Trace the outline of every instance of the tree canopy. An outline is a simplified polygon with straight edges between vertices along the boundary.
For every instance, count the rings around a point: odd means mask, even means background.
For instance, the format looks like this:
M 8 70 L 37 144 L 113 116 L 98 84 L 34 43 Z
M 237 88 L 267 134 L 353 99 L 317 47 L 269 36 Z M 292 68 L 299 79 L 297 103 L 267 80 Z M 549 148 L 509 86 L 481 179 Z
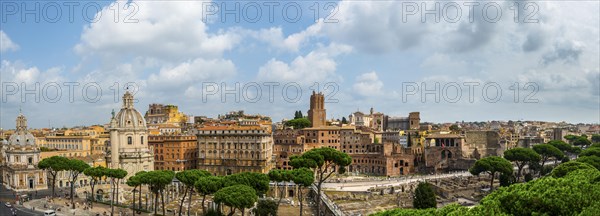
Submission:
M 292 170 L 292 181 L 296 184 L 303 187 L 307 187 L 311 185 L 314 181 L 314 173 L 312 170 L 302 167 L 304 168 L 300 168 Z
M 216 193 L 219 189 L 221 189 L 223 184 L 223 180 L 222 177 L 214 176 L 206 176 L 199 178 L 197 182 L 196 180 L 195 187 L 196 189 L 199 193 L 207 195 Z
M 172 182 L 175 175 L 173 171 L 167 170 L 154 170 L 149 172 L 141 173 L 140 177 L 143 184 L 150 186 L 150 189 L 155 196 L 154 205 L 155 206 L 154 211 L 156 215 L 158 197 L 160 192 L 162 192 L 166 186 Z M 165 215 L 165 208 L 164 199 L 162 199 L 162 207 L 163 215 Z
M 586 138 L 588 137 L 579 136 L 581 137 L 577 137 L 573 142 L 572 141 L 573 145 L 580 146 L 587 146 L 592 144 L 591 141 Z
M 225 187 L 237 185 L 245 185 L 253 188 L 256 192 L 258 196 L 264 194 L 268 191 L 269 187 L 269 178 L 266 174 L 251 172 L 244 172 L 238 173 L 232 175 L 224 176 L 223 179 L 223 186 Z
M 564 156 L 563 152 L 557 148 L 552 145 L 548 144 L 539 144 L 533 146 L 533 150 L 537 152 L 542 158 L 541 163 L 542 168 L 547 160 L 551 158 L 560 159 L 562 159 Z
M 351 164 L 352 160 L 348 154 L 329 147 L 324 147 L 320 148 L 315 148 L 308 151 L 299 156 L 295 155 L 290 157 L 290 165 L 295 168 L 310 168 L 315 172 L 317 184 L 317 198 L 319 201 L 321 194 L 321 187 L 323 182 L 334 174 L 336 171 L 341 174 L 345 173 L 346 168 L 345 167 Z M 320 202 L 316 202 L 317 209 L 319 209 Z M 321 215 L 318 210 L 317 215 Z
M 518 169 L 516 177 L 518 182 L 521 175 L 521 172 L 524 166 L 529 163 L 536 163 L 540 161 L 541 160 L 541 156 L 536 152 L 532 149 L 528 148 L 514 148 L 508 150 L 504 152 L 504 158 L 510 161 L 515 163 L 517 165 Z
M 348 124 L 348 122 L 346 118 L 347 117 L 342 117 L 341 122 L 343 124 Z
M 476 162 L 469 170 L 470 173 L 474 175 L 478 175 L 483 172 L 485 172 L 491 175 L 491 179 L 490 188 L 491 190 L 493 187 L 493 183 L 495 174 L 498 173 L 510 175 L 513 171 L 513 167 L 511 163 L 507 160 L 503 158 L 495 156 L 490 156 L 477 160 Z
M 582 157 L 585 156 L 596 156 L 600 157 L 600 148 L 589 148 L 584 150 L 578 155 Z
M 298 110 L 299 111 L 295 111 L 294 118 L 295 119 L 305 118 L 304 117 L 302 113 L 302 111 Z
M 285 124 L 285 126 L 292 127 L 295 129 L 301 129 L 306 128 L 311 126 L 311 123 L 309 119 L 302 117 L 303 118 L 298 118 L 286 121 Z
M 311 185 L 314 181 L 314 172 L 307 168 L 303 167 L 301 168 L 295 169 L 291 171 L 292 173 L 292 179 L 295 184 L 299 186 L 298 195 L 298 199 L 300 203 L 300 216 L 304 215 L 303 214 L 303 196 L 302 189 Z
M 572 142 L 578 138 L 578 136 L 570 134 L 569 135 L 565 135 L 564 138 L 570 142 Z
M 561 140 L 553 140 L 547 143 L 557 148 L 563 152 L 565 153 L 569 152 L 572 153 L 576 153 L 574 152 L 575 151 L 577 151 L 572 149 L 577 148 Z
M 85 169 L 90 168 L 90 165 L 85 162 L 81 160 L 75 159 L 70 159 L 68 160 L 67 169 L 69 171 L 71 171 L 80 173 L 84 171 Z
M 291 181 L 292 178 L 291 171 L 278 169 L 274 169 L 269 171 L 268 176 L 270 180 L 270 181 L 279 182 Z
M 459 131 L 459 128 L 457 124 L 454 124 L 452 125 L 448 128 L 452 131 L 456 131 L 454 132 Z
M 63 171 L 67 169 L 68 167 L 68 160 L 70 159 L 60 156 L 51 156 L 53 157 L 45 158 L 38 162 L 38 166 L 40 169 L 56 171 Z
M 69 178 L 71 182 L 70 187 L 70 196 L 71 202 L 73 209 L 75 209 L 74 200 L 74 182 L 76 182 L 78 176 L 87 169 L 91 166 L 85 162 L 81 160 L 75 159 L 68 159 L 67 162 L 67 167 L 66 169 L 69 173 Z
M 204 213 L 205 211 L 206 213 L 204 204 L 207 196 L 215 193 L 223 187 L 223 181 L 222 177 L 214 176 L 203 176 L 205 177 L 200 177 L 195 183 L 194 185 L 197 192 L 201 194 L 203 198 L 202 199 L 202 207 Z
M 51 157 L 42 159 L 42 160 L 38 162 L 38 168 L 48 171 L 48 172 L 52 178 L 52 195 L 54 196 L 55 194 L 56 176 L 58 172 L 62 171 L 67 170 L 68 166 L 68 159 L 64 157 L 60 156 L 53 156 Z
M 192 169 L 190 170 L 186 170 L 176 173 L 175 178 L 176 178 L 185 185 L 188 186 L 193 187 L 195 183 L 199 178 L 212 175 L 207 171 L 205 170 Z
M 262 199 L 260 200 L 259 200 L 256 206 L 253 210 L 254 215 L 259 216 L 277 216 L 278 208 L 278 204 L 276 201 L 267 199 Z
M 600 157 L 595 155 L 590 155 L 592 156 L 585 156 L 577 158 L 577 160 L 575 161 L 588 164 L 600 170 Z
M 181 199 L 179 207 L 179 214 L 182 215 L 183 204 L 189 190 L 190 196 L 191 197 L 192 196 L 195 183 L 199 178 L 212 175 L 207 171 L 205 170 L 192 169 L 190 170 L 186 170 L 176 173 L 175 177 L 181 182 L 185 185 L 185 190 Z M 189 202 L 190 203 L 191 203 L 191 199 L 190 197 Z M 189 208 L 188 211 L 189 213 Z
M 105 175 L 108 177 L 118 179 L 122 179 L 126 177 L 128 173 L 127 172 L 126 170 L 120 169 L 108 169 L 105 171 Z
M 563 163 L 553 169 L 551 173 L 552 177 L 562 177 L 567 175 L 567 174 L 576 170 L 585 169 L 597 169 L 592 166 L 586 163 L 579 162 L 575 161 L 568 161 L 570 162 Z
M 93 201 L 95 201 L 96 197 L 95 196 L 95 189 L 94 191 L 95 186 L 106 174 L 106 168 L 99 166 L 97 167 L 91 167 L 84 170 L 83 173 L 87 176 L 91 178 L 90 180 L 91 196 Z M 90 204 L 93 205 L 93 202 Z
M 548 176 L 532 181 L 526 183 L 514 184 L 508 187 L 502 187 L 483 198 L 478 205 L 471 208 L 461 206 L 456 204 L 450 205 L 437 209 L 426 209 L 422 210 L 410 209 L 397 209 L 376 213 L 375 216 L 392 216 L 423 215 L 476 216 L 499 215 L 596 215 L 600 206 L 597 200 L 600 200 L 600 185 L 597 181 L 600 177 L 600 171 L 584 166 L 588 168 L 575 170 L 562 177 L 554 177 Z
M 433 189 L 429 183 L 425 182 L 420 182 L 422 183 L 419 183 L 415 191 L 415 193 L 413 201 L 413 207 L 417 209 L 420 209 L 435 208 L 437 204 L 436 197 L 436 195 Z
M 253 207 L 254 203 L 258 201 L 257 192 L 251 187 L 244 185 L 235 185 L 226 187 L 221 189 L 214 194 L 214 201 L 217 203 L 222 203 L 233 208 L 233 210 L 227 215 L 232 215 L 235 213 L 235 209 L 239 209 L 243 211 L 244 209 Z

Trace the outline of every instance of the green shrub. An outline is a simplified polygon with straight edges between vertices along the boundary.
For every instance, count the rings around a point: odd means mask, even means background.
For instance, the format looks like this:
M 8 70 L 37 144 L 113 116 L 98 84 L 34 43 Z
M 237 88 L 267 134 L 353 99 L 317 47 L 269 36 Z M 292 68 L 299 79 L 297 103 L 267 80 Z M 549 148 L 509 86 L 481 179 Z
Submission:
M 586 164 L 575 162 L 567 162 L 570 163 L 578 163 L 556 168 L 569 170 L 565 175 L 559 178 L 549 176 L 525 183 L 515 184 L 508 187 L 502 187 L 493 192 L 481 200 L 480 204 L 470 209 L 468 208 L 456 205 L 451 205 L 438 209 L 431 208 L 427 209 L 397 209 L 376 213 L 375 216 L 407 216 L 411 215 L 452 216 L 518 215 L 581 215 L 585 216 L 592 215 L 597 215 L 600 209 L 600 185 L 597 181 L 600 177 L 600 171 Z M 580 169 L 570 170 L 572 167 L 579 167 Z

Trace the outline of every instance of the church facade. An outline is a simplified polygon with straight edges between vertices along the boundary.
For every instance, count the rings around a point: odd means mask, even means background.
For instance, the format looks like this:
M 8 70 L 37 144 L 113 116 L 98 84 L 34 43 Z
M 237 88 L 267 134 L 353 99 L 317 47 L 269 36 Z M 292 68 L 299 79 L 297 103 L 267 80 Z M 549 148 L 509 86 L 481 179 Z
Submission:
M 134 99 L 132 93 L 126 92 L 123 97 L 123 104 L 121 110 L 115 115 L 114 111 L 108 128 L 109 132 L 110 140 L 106 159 L 108 167 L 114 169 L 125 169 L 128 173 L 126 179 L 131 176 L 140 171 L 150 171 L 154 170 L 154 156 L 153 151 L 148 144 L 148 130 L 144 116 L 133 107 Z
M 40 151 L 35 142 L 35 137 L 28 131 L 26 118 L 21 112 L 16 120 L 16 130 L 14 134 L 12 134 L 8 140 L 3 142 L 1 147 L 2 151 L 2 163 L 0 167 L 2 178 L 2 184 L 8 188 L 18 192 L 29 191 L 33 191 L 47 189 L 47 175 L 45 171 L 36 167 L 40 159 Z

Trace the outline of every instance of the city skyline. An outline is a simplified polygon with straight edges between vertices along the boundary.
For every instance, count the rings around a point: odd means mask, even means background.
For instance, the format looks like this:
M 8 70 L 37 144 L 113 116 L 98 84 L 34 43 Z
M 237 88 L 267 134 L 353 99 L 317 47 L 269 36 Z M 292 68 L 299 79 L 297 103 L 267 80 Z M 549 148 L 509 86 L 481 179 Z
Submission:
M 63 16 L 56 18 L 43 10 L 49 3 L 40 3 L 38 15 L 22 15 L 22 10 L 5 14 L 0 31 L 2 96 L 0 127 L 7 129 L 14 128 L 13 118 L 22 106 L 33 128 L 102 124 L 109 123 L 111 109 L 120 109 L 119 99 L 127 83 L 135 83 L 137 108 L 144 111 L 150 103 L 177 104 L 185 114 L 215 116 L 230 110 L 239 110 L 271 116 L 274 121 L 292 117 L 293 110 L 307 111 L 309 94 L 316 89 L 335 94 L 330 98 L 338 101 L 327 103 L 327 119 L 346 117 L 355 110 L 367 111 L 372 107 L 391 116 L 403 116 L 413 111 L 420 111 L 424 122 L 488 121 L 495 120 L 531 120 L 578 123 L 600 123 L 599 19 L 598 2 L 529 2 L 537 11 L 530 16 L 523 2 L 516 11 L 512 2 L 499 2 L 488 6 L 501 10 L 503 15 L 497 18 L 490 14 L 482 14 L 483 3 L 476 7 L 474 18 L 467 16 L 468 5 L 457 3 L 462 10 L 461 17 L 442 13 L 422 16 L 423 7 L 453 10 L 452 2 L 436 5 L 432 2 L 401 3 L 397 2 L 340 1 L 320 2 L 315 11 L 315 2 L 296 2 L 277 6 L 271 21 L 265 2 L 257 2 L 263 16 L 255 22 L 245 9 L 257 6 L 251 2 L 240 2 L 239 11 L 228 15 L 208 10 L 212 8 L 237 8 L 232 3 L 189 1 L 173 3 L 145 1 L 131 1 L 130 8 L 138 8 L 133 15 L 124 2 L 96 2 L 101 10 L 94 11 L 89 2 L 78 2 L 74 16 L 67 16 L 67 6 L 59 4 Z M 226 95 L 227 102 L 222 102 L 222 93 L 208 94 L 205 87 L 216 86 L 221 90 L 234 88 L 239 83 L 238 103 L 234 95 Z M 296 100 L 295 87 L 290 88 L 286 95 L 281 88 L 289 84 L 300 86 L 302 95 Z M 296 9 L 303 12 L 297 21 L 290 11 L 284 13 L 283 8 Z M 273 102 L 269 101 L 269 85 L 276 83 Z M 16 4 L 18 9 L 37 7 L 31 2 Z M 416 6 L 420 13 L 407 13 L 406 6 Z M 423 90 L 437 88 L 439 93 L 422 95 Z M 35 88 L 39 91 L 22 97 L 22 93 Z M 84 7 L 91 8 L 88 15 L 81 15 Z M 72 101 L 70 97 L 70 86 L 74 88 Z M 101 97 L 96 97 L 98 88 L 102 90 Z M 261 93 L 260 101 L 253 100 Z M 62 96 L 57 100 L 56 91 Z M 88 95 L 82 93 L 85 86 Z

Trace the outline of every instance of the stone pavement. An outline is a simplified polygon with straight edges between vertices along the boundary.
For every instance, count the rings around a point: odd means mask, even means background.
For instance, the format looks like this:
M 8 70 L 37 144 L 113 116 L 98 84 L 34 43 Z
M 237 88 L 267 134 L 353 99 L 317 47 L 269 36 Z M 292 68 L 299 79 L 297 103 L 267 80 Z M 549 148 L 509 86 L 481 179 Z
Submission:
M 75 199 L 76 208 L 74 209 L 66 204 L 70 205 L 70 200 L 63 198 L 55 198 L 51 201 L 45 198 L 24 202 L 23 205 L 25 208 L 39 212 L 42 212 L 49 209 L 55 209 L 58 216 L 68 216 L 72 215 L 83 216 L 110 215 L 111 210 L 109 205 L 99 203 L 95 203 L 92 209 L 84 207 L 83 203 L 83 199 Z M 125 216 L 129 216 L 133 215 L 131 209 L 122 208 L 115 206 L 114 211 L 116 215 Z M 145 216 L 150 214 L 143 213 L 141 214 Z

